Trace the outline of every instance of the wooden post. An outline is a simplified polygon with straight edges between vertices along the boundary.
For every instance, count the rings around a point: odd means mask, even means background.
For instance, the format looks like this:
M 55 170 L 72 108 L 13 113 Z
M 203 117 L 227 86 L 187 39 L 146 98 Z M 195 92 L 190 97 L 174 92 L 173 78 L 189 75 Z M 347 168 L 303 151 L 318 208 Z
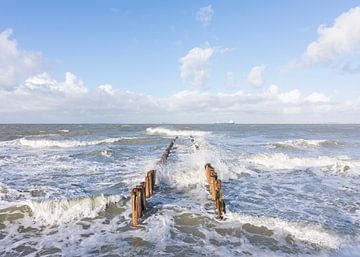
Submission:
M 148 174 L 145 176 L 145 188 L 146 198 L 149 198 L 150 196 L 150 182 Z
M 143 202 L 142 200 L 143 204 L 143 210 L 147 209 L 146 208 L 146 197 L 145 186 L 145 182 L 141 182 L 140 184 L 142 192 L 142 198 Z
M 222 182 L 219 178 L 216 182 L 216 188 L 219 192 L 219 199 L 222 200 Z
M 208 163 L 205 165 L 205 173 L 208 183 L 210 183 L 210 174 L 211 170 L 215 170 L 214 169 L 211 165 L 212 164 Z
M 217 180 L 216 183 L 216 198 L 215 202 L 216 208 L 218 211 L 218 218 L 220 221 L 223 217 L 222 214 L 223 208 L 222 199 L 222 195 L 221 180 Z
M 147 174 L 147 176 L 149 183 L 148 181 L 149 187 L 149 196 L 153 195 L 153 186 L 152 182 L 153 182 L 152 178 L 152 174 L 150 170 Z
M 142 204 L 141 193 L 141 189 L 136 187 L 135 189 L 136 191 L 136 206 L 137 216 L 138 218 L 142 217 Z
M 144 188 L 142 184 L 138 185 L 136 187 L 140 192 L 141 205 L 142 213 L 145 209 L 145 193 Z
M 216 197 L 216 186 L 217 176 L 216 172 L 212 170 L 210 174 L 210 188 L 212 199 L 213 200 L 215 201 Z
M 136 198 L 137 196 L 136 191 L 134 188 L 131 192 L 131 196 L 132 212 L 132 220 L 131 224 L 134 228 L 135 227 L 138 225 L 138 220 L 137 211 L 136 207 L 137 207 L 136 201 L 137 203 Z

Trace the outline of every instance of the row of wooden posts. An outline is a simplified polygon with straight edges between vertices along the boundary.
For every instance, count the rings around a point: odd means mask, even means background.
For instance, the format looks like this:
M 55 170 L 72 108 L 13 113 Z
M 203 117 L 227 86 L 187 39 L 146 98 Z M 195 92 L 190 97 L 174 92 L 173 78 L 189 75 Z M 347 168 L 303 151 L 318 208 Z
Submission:
M 132 189 L 131 194 L 132 216 L 131 226 L 136 227 L 139 223 L 138 219 L 142 217 L 144 212 L 146 209 L 146 200 L 152 196 L 155 192 L 154 189 L 156 181 L 156 170 L 151 170 L 147 172 L 145 177 L 145 181 L 141 183 Z M 162 166 L 166 161 L 169 155 L 177 137 L 171 141 L 169 145 L 164 152 L 157 164 Z
M 222 198 L 222 181 L 218 178 L 214 168 L 212 167 L 210 163 L 206 163 L 208 164 L 205 164 L 205 173 L 207 180 L 209 184 L 209 187 L 212 200 L 215 202 L 215 206 L 217 210 L 218 214 L 217 218 L 220 220 L 224 219 L 223 218 L 223 213 L 226 213 L 226 206 L 224 201 Z

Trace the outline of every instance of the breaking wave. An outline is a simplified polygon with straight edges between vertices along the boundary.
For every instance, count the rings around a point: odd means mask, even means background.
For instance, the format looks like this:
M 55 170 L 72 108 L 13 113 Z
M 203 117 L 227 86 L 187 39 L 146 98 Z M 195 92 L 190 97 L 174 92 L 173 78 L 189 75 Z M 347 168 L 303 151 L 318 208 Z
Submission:
M 38 222 L 43 224 L 52 225 L 71 222 L 69 221 L 80 219 L 85 217 L 92 218 L 96 217 L 98 213 L 104 210 L 108 204 L 118 202 L 124 198 L 120 195 L 112 195 L 108 196 L 100 195 L 99 196 L 89 197 L 83 197 L 72 199 L 51 200 L 45 201 L 30 201 L 25 204 L 30 207 L 32 215 L 31 216 Z
M 150 127 L 146 129 L 146 133 L 152 135 L 156 135 L 175 136 L 204 136 L 208 134 L 210 134 L 210 132 L 203 131 L 189 130 L 173 130 L 166 128 L 160 127 L 156 127 L 154 128 Z
M 296 139 L 291 139 L 293 140 L 289 140 L 272 143 L 268 144 L 272 147 L 277 148 L 294 148 L 301 149 L 312 148 L 316 148 L 322 146 L 334 146 L 339 145 L 339 142 L 335 141 L 327 140 L 314 140 Z
M 339 156 L 335 157 L 323 156 L 313 157 L 315 158 L 307 157 L 302 158 L 296 157 L 290 157 L 289 155 L 282 153 L 262 153 L 260 154 L 255 154 L 250 156 L 245 160 L 253 164 L 259 165 L 263 168 L 270 170 L 287 170 L 313 168 L 320 169 L 321 171 L 342 174 L 350 173 L 353 174 L 360 174 L 360 160 L 353 160 L 347 156 Z
M 102 144 L 110 144 L 118 142 L 125 139 L 130 139 L 128 138 L 120 137 L 118 138 L 109 138 L 101 140 L 88 141 L 84 140 L 85 141 L 79 140 L 59 140 L 37 139 L 30 139 L 24 138 L 18 139 L 18 143 L 23 146 L 35 148 L 51 147 L 62 148 L 78 147 L 95 145 Z
M 338 236 L 326 230 L 322 226 L 315 224 L 304 224 L 297 222 L 293 222 L 271 217 L 251 216 L 251 215 L 236 213 L 230 213 L 226 216 L 230 220 L 224 222 L 228 222 L 239 221 L 242 225 L 249 224 L 259 227 L 266 227 L 262 229 L 270 229 L 269 233 L 280 234 L 283 236 L 289 235 L 294 238 L 300 241 L 308 242 L 319 245 L 319 246 L 328 248 L 335 249 L 339 248 L 344 241 Z

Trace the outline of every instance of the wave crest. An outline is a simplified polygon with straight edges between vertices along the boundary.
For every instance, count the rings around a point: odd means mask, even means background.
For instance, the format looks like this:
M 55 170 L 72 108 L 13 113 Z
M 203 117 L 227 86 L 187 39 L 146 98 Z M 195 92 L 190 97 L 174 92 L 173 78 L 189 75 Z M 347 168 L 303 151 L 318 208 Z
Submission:
M 315 224 L 306 224 L 295 222 L 288 221 L 277 218 L 269 217 L 251 216 L 251 215 L 236 213 L 230 213 L 226 216 L 228 217 L 230 222 L 233 221 L 238 221 L 242 224 L 249 224 L 260 227 L 264 226 L 269 229 L 278 234 L 289 235 L 296 239 L 300 241 L 309 242 L 327 248 L 336 249 L 340 247 L 343 241 L 340 237 L 326 230 L 319 225 Z
M 275 148 L 294 148 L 301 149 L 312 148 L 316 148 L 322 146 L 334 146 L 339 145 L 339 142 L 330 140 L 315 140 L 297 139 L 291 139 L 293 140 L 279 141 L 281 142 L 270 143 L 270 147 L 271 146 Z
M 323 156 L 319 156 L 316 158 L 306 157 L 302 158 L 296 157 L 290 157 L 289 155 L 282 153 L 274 153 L 270 154 L 266 153 L 252 155 L 246 159 L 246 161 L 256 165 L 259 165 L 263 168 L 270 170 L 284 170 L 303 169 L 307 168 L 314 169 L 314 168 L 322 171 L 340 174 L 348 174 L 358 175 L 360 168 L 360 160 L 353 160 L 347 156 L 339 156 L 335 157 Z
M 173 130 L 166 128 L 161 127 L 157 127 L 153 128 L 154 127 L 150 127 L 146 129 L 146 133 L 151 135 L 155 135 L 174 136 L 204 136 L 210 133 L 211 132 L 192 130 Z
M 101 196 L 88 197 L 84 197 L 72 199 L 67 199 L 43 201 L 29 201 L 26 205 L 30 207 L 32 216 L 36 221 L 43 224 L 52 225 L 71 222 L 70 221 L 86 217 L 93 218 L 97 216 L 99 212 L 105 210 L 106 206 L 111 203 L 115 203 L 121 200 L 123 197 L 119 195 L 113 195 L 109 196 L 99 195 Z
M 62 148 L 80 147 L 87 146 L 102 144 L 110 144 L 115 143 L 127 138 L 120 137 L 118 138 L 109 138 L 101 140 L 88 141 L 84 140 L 85 141 L 77 140 L 59 140 L 37 139 L 32 139 L 22 138 L 18 139 L 18 143 L 23 146 L 35 148 L 53 147 Z

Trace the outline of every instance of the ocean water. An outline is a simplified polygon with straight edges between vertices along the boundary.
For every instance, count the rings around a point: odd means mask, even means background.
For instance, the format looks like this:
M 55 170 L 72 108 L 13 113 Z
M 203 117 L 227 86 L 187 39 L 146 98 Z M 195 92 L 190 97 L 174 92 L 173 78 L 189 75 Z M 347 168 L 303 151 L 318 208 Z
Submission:
M 0 125 L 0 256 L 351 256 L 360 256 L 360 125 L 247 125 L 225 124 L 201 125 Z M 146 171 L 157 168 L 157 182 L 156 193 L 148 202 L 148 209 L 138 229 L 131 228 L 130 190 L 143 179 Z M 217 221 L 214 205 L 210 198 L 204 173 L 204 164 L 209 162 L 214 166 L 223 183 L 223 197 L 227 204 L 227 212 L 223 221 Z M 174 136 L 179 137 L 166 164 L 162 166 L 155 165 Z

